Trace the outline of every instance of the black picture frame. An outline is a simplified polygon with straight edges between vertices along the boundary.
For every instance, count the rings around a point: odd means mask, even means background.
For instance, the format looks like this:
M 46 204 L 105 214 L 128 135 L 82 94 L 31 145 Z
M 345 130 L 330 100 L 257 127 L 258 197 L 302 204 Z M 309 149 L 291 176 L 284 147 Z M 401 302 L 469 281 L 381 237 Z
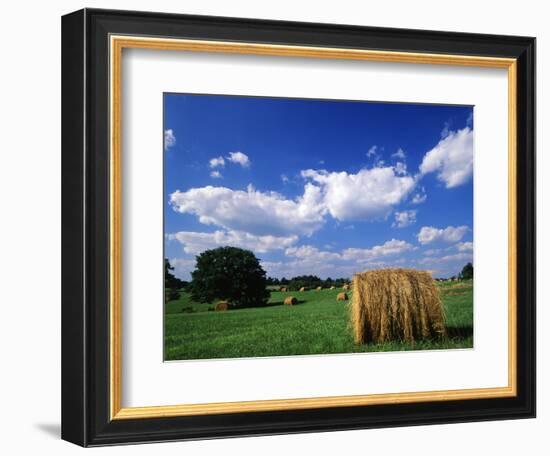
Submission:
M 64 16 L 62 20 L 62 392 L 62 438 L 82 446 L 290 433 L 327 431 L 507 419 L 535 417 L 535 93 L 535 38 L 321 24 L 107 10 L 85 9 Z M 517 221 L 517 358 L 517 393 L 515 397 L 323 408 L 311 409 L 119 420 L 110 420 L 109 274 L 109 37 L 113 34 L 245 42 L 460 55 L 517 58 Z

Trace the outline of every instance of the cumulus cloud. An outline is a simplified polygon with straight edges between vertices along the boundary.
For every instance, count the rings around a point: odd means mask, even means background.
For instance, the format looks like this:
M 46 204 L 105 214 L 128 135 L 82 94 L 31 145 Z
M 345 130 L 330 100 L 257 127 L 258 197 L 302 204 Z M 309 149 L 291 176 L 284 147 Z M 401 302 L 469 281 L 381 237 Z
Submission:
M 335 252 L 322 251 L 315 247 L 310 245 L 303 245 L 298 247 L 290 247 L 285 250 L 285 255 L 288 256 L 317 261 L 336 260 L 341 259 L 341 255 Z
M 296 242 L 298 238 L 297 236 L 278 237 L 269 235 L 263 236 L 256 236 L 248 233 L 237 231 L 226 231 L 218 230 L 212 233 L 182 231 L 170 234 L 167 236 L 169 240 L 177 240 L 183 247 L 185 253 L 196 255 L 206 250 L 222 246 L 227 246 L 238 247 L 255 251 L 256 252 L 263 253 L 279 249 L 284 249 Z
M 168 260 L 174 269 L 174 275 L 179 278 L 183 280 L 187 280 L 187 281 L 191 280 L 191 273 L 195 268 L 196 263 L 195 259 L 177 258 L 172 258 Z
M 210 158 L 209 163 L 210 168 L 223 167 L 225 166 L 225 161 L 223 157 L 221 156 L 218 157 Z
M 405 160 L 406 156 L 406 155 L 403 149 L 401 148 L 399 148 L 395 153 L 391 155 L 392 158 L 396 158 L 398 159 Z
M 367 158 L 368 157 L 376 156 L 377 155 L 377 151 L 378 147 L 375 145 L 374 145 L 370 147 L 366 154 Z
M 461 252 L 459 253 L 441 256 L 432 256 L 423 258 L 418 260 L 418 264 L 425 265 L 437 265 L 443 263 L 452 263 L 457 268 L 466 262 L 472 262 L 472 253 Z
M 416 223 L 416 218 L 417 210 L 407 210 L 400 212 L 395 212 L 394 217 L 395 215 L 395 220 L 392 225 L 393 227 L 402 228 Z
M 354 260 L 358 262 L 368 261 L 392 255 L 401 254 L 408 251 L 414 250 L 416 248 L 411 244 L 402 240 L 391 239 L 383 244 L 366 249 L 358 248 L 351 248 L 345 249 L 342 253 L 342 258 L 349 260 Z
M 165 151 L 172 147 L 176 144 L 176 138 L 172 129 L 168 129 L 164 131 L 164 147 Z
M 401 202 L 415 186 L 415 180 L 410 176 L 398 176 L 392 167 L 377 167 L 369 169 L 362 169 L 356 174 L 349 174 L 345 172 L 328 172 L 324 170 L 317 170 L 309 169 L 301 172 L 302 177 L 318 184 L 325 207 L 334 218 L 341 221 L 364 220 L 380 219 L 385 218 L 390 214 L 394 206 Z
M 465 127 L 464 129 L 455 131 L 448 131 L 435 147 L 426 153 L 420 166 L 420 171 L 422 175 L 434 172 L 437 172 L 437 177 L 440 181 L 445 183 L 446 188 L 451 188 L 459 186 L 467 182 L 473 174 L 473 132 L 470 127 Z
M 305 185 L 303 195 L 294 200 L 288 199 L 275 192 L 261 192 L 249 186 L 246 191 L 228 189 L 230 188 L 208 186 L 200 188 L 193 188 L 185 192 L 177 191 L 170 195 L 170 203 L 173 209 L 178 212 L 197 215 L 201 223 L 209 225 L 217 225 L 230 230 L 247 232 L 258 236 L 269 235 L 278 236 L 301 235 L 310 235 L 323 225 L 325 211 L 320 188 L 309 183 Z
M 464 252 L 473 251 L 473 242 L 461 242 L 456 245 L 457 250 Z
M 414 194 L 411 200 L 411 203 L 416 205 L 424 203 L 427 199 L 427 195 L 425 192 L 425 190 L 423 186 L 420 191 Z
M 210 176 L 213 178 L 222 178 L 222 176 L 220 172 L 216 170 L 214 170 L 210 172 Z
M 371 268 L 377 268 L 395 266 L 405 263 L 405 258 L 393 258 L 402 253 L 416 249 L 412 245 L 404 241 L 392 239 L 383 244 L 369 248 L 351 248 L 338 252 L 324 251 L 310 245 L 305 245 L 289 247 L 285 251 L 285 256 L 289 259 L 282 261 L 262 261 L 262 265 L 269 275 L 279 277 L 285 276 L 289 277 L 313 273 L 322 277 L 350 277 L 355 273 Z
M 419 242 L 423 245 L 438 241 L 449 242 L 456 242 L 460 241 L 463 237 L 470 229 L 466 226 L 460 226 L 456 227 L 450 226 L 444 229 L 427 226 L 422 227 L 417 236 Z
M 397 162 L 394 167 L 395 174 L 398 175 L 402 176 L 407 174 L 407 165 L 403 162 Z
M 245 154 L 239 151 L 235 152 L 230 152 L 228 157 L 226 157 L 228 161 L 241 165 L 242 167 L 246 167 L 250 166 L 250 162 L 249 157 Z

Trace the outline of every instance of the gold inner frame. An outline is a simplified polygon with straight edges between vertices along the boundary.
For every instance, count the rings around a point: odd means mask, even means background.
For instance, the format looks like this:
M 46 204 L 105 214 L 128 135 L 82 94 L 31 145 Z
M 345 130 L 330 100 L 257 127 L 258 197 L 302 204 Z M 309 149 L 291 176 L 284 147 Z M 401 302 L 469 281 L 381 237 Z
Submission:
M 516 205 L 517 157 L 516 129 L 517 125 L 517 59 L 461 55 L 451 55 L 300 46 L 143 37 L 111 35 L 110 41 L 110 285 L 110 419 L 132 419 L 265 411 L 272 411 L 421 402 L 512 397 L 517 395 L 517 337 L 516 333 L 517 301 L 516 277 L 517 257 L 516 245 L 517 233 Z M 479 67 L 508 69 L 508 281 L 508 385 L 504 387 L 381 394 L 304 398 L 141 407 L 122 407 L 121 337 L 122 319 L 122 151 L 121 137 L 122 51 L 129 48 L 171 51 L 187 51 L 296 57 L 306 58 L 351 60 Z

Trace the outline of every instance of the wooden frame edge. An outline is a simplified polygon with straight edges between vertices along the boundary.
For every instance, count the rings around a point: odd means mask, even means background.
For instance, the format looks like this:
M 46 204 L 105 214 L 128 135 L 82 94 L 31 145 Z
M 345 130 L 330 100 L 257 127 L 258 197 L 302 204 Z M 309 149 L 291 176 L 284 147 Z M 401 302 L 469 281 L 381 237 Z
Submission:
M 109 407 L 111 420 L 120 420 L 236 413 L 243 412 L 258 412 L 407 403 L 516 397 L 517 393 L 517 172 L 517 59 L 510 58 L 354 49 L 323 47 L 266 44 L 111 35 L 109 44 L 110 78 L 110 227 L 110 340 L 109 344 L 110 362 L 110 382 Z M 121 138 L 121 74 L 122 52 L 125 48 L 263 55 L 348 60 L 464 66 L 508 69 L 508 180 L 509 184 L 508 209 L 508 386 L 504 387 L 365 395 L 253 401 L 141 407 L 122 407 L 121 337 L 122 283 L 121 246 L 122 235 L 121 184 L 122 157 Z

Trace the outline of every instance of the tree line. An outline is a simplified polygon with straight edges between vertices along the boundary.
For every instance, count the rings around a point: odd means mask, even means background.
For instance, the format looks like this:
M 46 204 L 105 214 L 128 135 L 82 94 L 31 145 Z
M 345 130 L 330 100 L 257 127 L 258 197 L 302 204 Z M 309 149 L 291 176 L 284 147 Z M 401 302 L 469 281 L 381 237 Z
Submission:
M 196 257 L 196 269 L 191 273 L 192 279 L 189 283 L 176 277 L 173 273 L 174 269 L 167 258 L 164 262 L 165 294 L 165 302 L 179 299 L 181 289 L 189 292 L 193 301 L 203 303 L 209 303 L 215 300 L 226 300 L 234 307 L 253 307 L 265 305 L 270 297 L 270 288 L 279 286 L 285 287 L 290 291 L 297 291 L 303 288 L 307 289 L 340 287 L 349 282 L 349 278 L 322 279 L 315 275 L 302 275 L 288 279 L 284 277 L 280 279 L 267 276 L 258 259 L 252 251 L 234 247 L 221 247 L 204 251 Z M 465 280 L 473 278 L 473 265 L 469 263 L 464 267 L 459 275 L 460 279 Z

